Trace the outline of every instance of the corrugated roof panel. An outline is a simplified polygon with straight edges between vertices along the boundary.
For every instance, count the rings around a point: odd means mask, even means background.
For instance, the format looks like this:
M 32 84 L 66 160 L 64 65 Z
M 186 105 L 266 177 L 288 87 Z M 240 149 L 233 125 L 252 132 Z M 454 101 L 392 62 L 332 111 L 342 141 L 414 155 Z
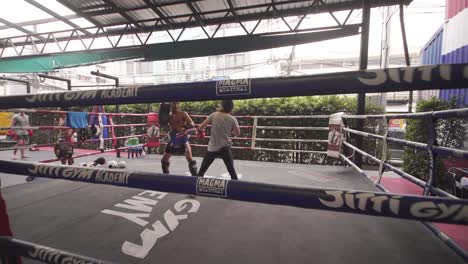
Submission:
M 293 9 L 310 6 L 314 1 L 310 0 L 312 1 L 305 1 L 290 3 L 281 3 L 286 1 L 275 1 L 276 5 L 275 4 L 276 9 L 280 10 Z M 265 4 L 270 2 L 259 0 L 234 0 L 236 1 L 232 1 L 234 7 L 245 7 Z M 261 7 L 263 8 L 252 8 L 244 9 L 236 11 L 238 15 L 241 15 L 262 13 L 265 11 L 266 7 Z M 274 11 L 271 8 L 270 11 Z
M 452 64 L 457 63 L 468 63 L 468 55 L 467 57 L 468 51 L 468 45 L 467 45 L 447 54 L 442 55 L 442 63 Z
M 300 8 L 305 8 L 310 6 L 315 2 L 313 1 L 303 1 L 305 2 L 289 3 L 291 4 L 278 5 L 277 8 L 279 10 L 293 9 Z M 326 4 L 338 2 L 336 1 L 322 1 Z M 322 3 L 316 3 L 317 6 L 322 5 Z
M 142 0 L 110 0 L 114 3 L 119 7 L 127 9 L 144 6 L 146 6 L 146 3 Z
M 440 94 L 440 98 L 445 100 L 449 100 L 454 97 L 456 98 L 457 102 L 457 107 L 463 107 L 468 106 L 468 88 L 464 88 L 460 89 L 447 89 L 441 90 Z M 447 54 L 443 55 L 441 62 L 445 64 L 468 63 L 468 45 L 467 45 Z
M 186 5 L 188 4 L 176 4 L 178 5 L 173 5 L 161 7 L 159 8 L 161 11 L 169 16 L 184 15 L 191 15 L 192 13 L 191 9 Z M 183 17 L 185 18 L 178 18 L 172 20 L 176 23 L 180 23 L 187 22 L 187 17 Z
M 441 56 L 443 40 L 443 26 L 436 31 L 436 32 L 427 43 L 426 43 L 421 51 L 421 64 L 426 65 L 441 64 Z M 439 90 L 425 90 L 417 92 L 419 99 L 427 100 L 433 97 L 439 97 Z
M 467 8 L 468 8 L 468 0 L 446 0 L 446 19 L 449 19 L 453 17 L 459 13 L 461 11 Z
M 194 2 L 192 4 L 197 7 L 199 8 L 199 10 L 207 11 L 211 11 L 223 9 L 227 9 L 229 7 L 227 3 L 225 1 L 215 0 L 206 0 L 202 1 Z
M 418 91 L 418 99 L 421 100 L 427 100 L 433 97 L 439 98 L 439 96 L 440 90 L 420 90 L 422 91 Z
M 193 7 L 200 12 L 204 12 L 217 11 L 227 9 L 229 8 L 228 4 L 224 1 L 218 0 L 206 0 L 202 1 L 192 2 Z M 218 13 L 214 13 L 205 15 L 200 15 L 201 18 L 204 19 L 223 18 L 226 13 L 224 12 L 216 12 Z M 190 12 L 191 14 L 191 9 Z
M 232 1 L 232 3 L 235 8 L 242 7 L 257 5 L 265 4 L 266 2 L 267 1 L 255 0 L 251 1 L 247 0 L 236 0 Z M 257 13 L 263 12 L 261 11 L 265 9 L 255 8 L 250 8 L 246 9 L 238 10 L 235 12 L 239 15 L 243 15 Z M 280 1 L 276 1 L 277 3 L 282 2 Z
M 241 17 L 241 21 L 250 21 L 262 18 L 267 6 L 273 3 L 277 4 L 275 9 L 269 8 L 270 16 L 274 14 L 276 9 L 280 11 L 293 10 L 296 12 L 289 12 L 289 15 L 297 14 L 301 10 L 314 12 L 319 11 L 324 13 L 330 11 L 356 8 L 360 7 L 362 0 L 323 0 L 319 1 L 313 0 L 277 0 L 274 2 L 271 0 L 231 0 L 234 7 L 246 7 L 241 10 L 236 10 L 237 15 Z M 109 25 L 110 21 L 118 21 L 121 23 L 127 23 L 127 21 L 118 17 L 107 17 L 110 13 L 117 14 L 118 10 L 113 9 L 105 2 L 110 1 L 123 10 L 130 9 L 145 9 L 146 1 L 144 0 L 75 0 L 56 0 L 63 3 L 76 12 L 80 11 L 92 16 L 92 18 L 99 17 L 95 20 L 102 20 L 103 25 Z M 188 16 L 192 15 L 192 11 L 186 2 L 179 4 L 174 4 L 174 0 L 148 0 L 152 3 L 159 6 L 158 9 L 168 16 L 187 16 L 185 17 L 172 19 L 178 28 L 182 28 L 187 20 Z M 229 6 L 227 0 L 201 0 L 192 3 L 199 12 L 228 10 Z M 401 1 L 407 4 L 413 0 L 376 0 L 369 2 L 374 6 L 394 5 Z M 136 12 L 131 15 L 139 20 L 155 18 L 151 13 L 137 12 L 137 10 L 125 12 Z M 224 18 L 225 12 L 219 12 L 215 14 L 201 15 L 202 19 Z M 313 2 L 319 7 L 326 7 L 319 10 L 307 9 Z M 233 23 L 236 19 L 230 17 L 226 23 Z M 254 7 L 257 5 L 265 5 L 262 7 Z M 211 21 L 212 25 L 218 21 Z M 192 26 L 195 24 L 191 21 Z
M 444 89 L 440 91 L 440 98 L 447 101 L 451 100 L 455 97 L 456 103 L 456 108 L 460 108 L 468 106 L 468 88 L 463 88 L 465 89 Z
M 441 63 L 441 56 L 443 40 L 443 28 L 440 28 L 426 44 L 421 51 L 421 54 L 422 64 L 426 65 L 439 64 Z
M 150 0 L 151 3 L 152 1 L 152 3 L 157 5 L 160 4 L 158 5 L 164 4 L 168 4 L 172 2 L 174 2 L 174 0 Z
M 119 23 L 125 24 L 129 22 L 128 21 L 118 13 L 114 13 L 110 14 L 97 16 L 93 16 L 93 17 L 96 21 L 102 25 L 109 25 Z
M 88 7 L 99 6 L 104 4 L 104 1 L 102 0 L 82 0 L 78 1 L 74 0 L 59 0 L 59 2 L 63 2 L 71 6 L 78 8 L 84 8 Z
M 152 19 L 159 18 L 159 16 L 151 9 L 140 9 L 142 10 L 138 10 L 127 12 L 126 12 L 129 16 L 133 18 L 137 21 L 142 20 Z
M 468 8 L 458 13 L 458 14 L 445 22 L 444 29 L 444 43 L 443 47 L 442 54 L 446 54 L 451 52 L 461 47 L 468 45 L 468 34 L 465 32 L 468 32 Z

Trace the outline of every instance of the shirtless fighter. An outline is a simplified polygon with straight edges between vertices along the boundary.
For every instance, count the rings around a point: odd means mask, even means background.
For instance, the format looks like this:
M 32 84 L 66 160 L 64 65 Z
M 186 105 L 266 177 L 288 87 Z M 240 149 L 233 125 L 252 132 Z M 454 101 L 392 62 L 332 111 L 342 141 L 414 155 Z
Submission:
M 167 174 L 169 173 L 170 159 L 171 155 L 180 155 L 184 154 L 188 162 L 189 170 L 192 176 L 197 176 L 197 164 L 195 160 L 193 160 L 192 155 L 191 148 L 188 141 L 190 133 L 191 134 L 197 133 L 194 124 L 187 112 L 181 111 L 178 101 L 171 104 L 171 114 L 169 118 L 169 123 L 170 131 L 169 136 L 170 142 L 167 144 L 164 155 L 161 160 L 162 171 Z

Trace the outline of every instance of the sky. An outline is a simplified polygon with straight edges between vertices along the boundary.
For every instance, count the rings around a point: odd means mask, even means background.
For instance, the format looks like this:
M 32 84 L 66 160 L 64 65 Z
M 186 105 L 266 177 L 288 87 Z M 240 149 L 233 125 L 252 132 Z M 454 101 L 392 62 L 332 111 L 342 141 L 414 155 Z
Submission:
M 410 6 L 405 8 L 405 24 L 409 49 L 411 53 L 418 53 L 424 45 L 443 24 L 445 20 L 445 0 L 414 0 Z M 316 58 L 328 58 L 351 57 L 359 56 L 360 42 L 360 35 L 351 37 L 317 43 L 301 45 L 297 48 L 297 52 Z M 371 14 L 371 20 L 369 42 L 369 55 L 380 55 L 383 15 L 383 8 L 373 8 Z M 397 8 L 393 6 L 392 10 L 396 12 L 391 19 L 390 48 L 391 54 L 403 54 L 403 45 L 399 17 L 399 12 Z M 361 11 L 352 14 L 350 22 L 359 23 L 361 18 Z
M 418 53 L 423 46 L 444 22 L 445 18 L 445 0 L 414 0 L 410 6 L 405 8 L 406 28 L 409 47 L 411 53 Z M 302 57 L 318 59 L 329 58 L 354 57 L 359 56 L 360 36 L 345 38 L 317 43 L 300 45 L 296 47 L 296 53 Z M 47 18 L 49 15 L 21 0 L 0 0 L 0 2 L 8 2 L 8 5 L 3 4 L 0 10 L 0 17 L 15 23 L 36 19 Z M 369 52 L 371 56 L 380 54 L 381 43 L 382 21 L 383 8 L 373 8 L 371 15 L 371 22 Z M 403 48 L 399 20 L 399 14 L 397 8 L 391 8 L 394 13 L 391 20 L 390 49 L 392 54 L 402 54 Z M 330 25 L 333 21 L 330 15 L 326 14 L 309 16 L 303 23 L 310 25 Z M 62 15 L 68 15 L 74 13 L 54 0 L 35 0 L 38 2 L 47 6 L 54 11 Z M 71 28 L 67 25 L 59 22 L 33 28 L 28 26 L 28 29 L 43 32 L 54 30 L 61 30 Z M 352 13 L 350 19 L 350 23 L 359 23 L 361 18 L 360 10 Z M 15 30 L 1 30 L 0 37 L 15 35 L 21 35 L 23 34 Z M 290 52 L 291 48 L 274 49 L 280 57 L 285 56 Z M 194 29 L 192 32 L 184 33 L 185 38 L 190 38 L 197 34 L 200 34 L 200 29 Z M 91 25 L 82 19 L 78 19 L 73 21 L 81 26 L 88 26 Z M 334 13 L 341 21 L 346 17 L 347 12 Z M 293 25 L 297 18 L 292 17 L 287 19 Z M 278 27 L 285 27 L 282 21 L 278 20 Z M 165 37 L 169 40 L 168 36 Z

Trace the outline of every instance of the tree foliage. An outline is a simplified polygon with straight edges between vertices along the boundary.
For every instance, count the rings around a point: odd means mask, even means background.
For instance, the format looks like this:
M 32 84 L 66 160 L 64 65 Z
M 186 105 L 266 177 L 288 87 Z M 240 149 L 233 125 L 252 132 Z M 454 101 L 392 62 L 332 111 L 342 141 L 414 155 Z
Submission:
M 340 96 L 314 96 L 310 97 L 299 97 L 235 100 L 234 116 L 279 116 L 302 115 L 327 115 L 339 112 L 355 114 L 357 107 L 356 98 Z M 239 149 L 234 149 L 234 154 L 236 159 L 282 162 L 328 164 L 340 164 L 339 160 L 327 158 L 323 155 L 317 154 L 268 151 L 255 151 Z M 327 139 L 327 131 L 301 130 L 283 130 L 257 129 L 257 138 L 289 139 Z M 266 118 L 258 120 L 258 126 L 320 127 L 328 127 L 328 119 L 271 119 Z M 287 142 L 264 141 L 256 141 L 256 147 L 261 148 L 287 149 L 294 150 L 311 150 L 326 151 L 327 144 L 321 143 Z M 202 102 L 184 102 L 180 104 L 182 109 L 193 115 L 208 115 L 219 109 L 219 101 L 206 101 Z M 119 105 L 120 112 L 129 113 L 148 113 L 148 104 Z M 146 123 L 146 119 L 142 117 L 116 117 L 113 122 L 117 124 L 127 124 Z M 145 127 L 136 127 L 132 130 L 128 128 L 118 128 L 119 135 L 128 135 L 133 132 L 137 134 L 145 133 Z M 234 147 L 251 147 L 251 140 L 234 140 Z M 384 109 L 368 104 L 366 112 L 372 114 L 382 113 Z M 375 133 L 378 126 L 376 122 L 372 121 L 366 124 L 366 129 L 370 132 Z M 252 128 L 242 129 L 241 138 L 252 138 Z M 238 118 L 239 125 L 251 126 L 254 119 L 248 119 Z M 375 142 L 370 142 L 366 144 L 368 150 L 375 155 L 377 151 Z M 195 156 L 203 156 L 207 149 L 194 147 L 193 152 Z M 51 120 L 43 120 L 37 115 L 33 120 L 44 125 Z M 195 144 L 207 144 L 209 139 L 193 139 Z M 115 106 L 105 106 L 106 112 L 115 112 Z M 160 104 L 150 104 L 152 111 L 157 112 Z M 90 107 L 72 110 L 76 111 L 91 111 Z M 194 118 L 195 124 L 200 124 L 204 118 Z M 157 151 L 162 154 L 163 146 Z M 355 125 L 350 121 L 351 126 Z
M 451 118 L 447 119 L 440 119 L 436 121 L 436 141 L 438 146 L 443 146 L 458 149 L 462 148 L 465 137 L 465 128 L 466 120 L 458 118 Z M 403 168 L 406 172 L 423 180 L 428 180 L 429 176 L 429 153 L 424 150 L 418 150 L 411 148 L 405 148 L 403 159 Z M 411 119 L 407 121 L 406 132 L 406 139 L 412 141 L 424 143 L 428 143 L 429 135 L 429 128 L 427 120 L 417 119 Z M 428 100 L 422 100 L 418 102 L 416 109 L 417 112 L 437 111 L 451 109 L 455 108 L 455 100 L 447 102 L 434 97 Z M 436 171 L 436 181 L 440 186 L 448 189 L 449 183 L 449 178 L 441 157 L 437 156 L 435 163 Z
M 277 116 L 300 115 L 327 115 L 339 112 L 355 114 L 357 109 L 356 98 L 340 96 L 314 96 L 310 97 L 268 98 L 261 99 L 235 100 L 234 115 L 245 116 Z M 323 164 L 340 164 L 339 160 L 328 158 L 320 154 L 268 151 L 259 150 L 251 151 L 235 149 L 234 154 L 237 159 L 242 159 L 264 161 Z M 328 131 L 294 130 L 283 130 L 257 129 L 256 138 L 289 139 L 327 139 Z M 258 126 L 316 127 L 328 127 L 328 119 L 275 119 L 266 118 L 258 120 Z M 300 150 L 309 150 L 326 151 L 327 145 L 323 143 L 318 143 L 263 141 L 256 141 L 255 147 L 260 148 Z M 219 109 L 218 101 L 209 101 L 207 102 L 186 102 L 181 105 L 184 110 L 192 114 L 203 114 L 207 115 Z M 384 110 L 369 103 L 366 112 L 370 114 L 382 113 Z M 252 142 L 235 140 L 235 146 L 250 147 Z M 252 129 L 242 129 L 242 137 L 252 137 Z M 252 125 L 252 119 L 239 119 L 240 125 Z M 376 149 L 375 142 L 370 142 L 367 147 L 375 153 Z M 193 151 L 197 155 L 203 155 L 204 149 L 199 148 Z M 376 129 L 376 124 L 368 124 L 368 128 L 374 133 Z M 196 118 L 195 123 L 201 123 L 204 119 Z M 206 144 L 207 140 L 197 143 Z

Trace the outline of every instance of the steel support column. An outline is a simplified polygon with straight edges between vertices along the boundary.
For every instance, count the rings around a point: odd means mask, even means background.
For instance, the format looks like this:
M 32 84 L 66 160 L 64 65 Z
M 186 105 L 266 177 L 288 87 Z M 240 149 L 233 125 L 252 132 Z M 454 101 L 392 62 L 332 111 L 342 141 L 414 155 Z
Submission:
M 119 79 L 118 77 L 107 74 L 102 73 L 98 71 L 90 71 L 91 75 L 99 76 L 100 77 L 114 80 L 115 84 L 115 88 L 119 88 Z M 121 155 L 119 148 L 120 147 L 118 139 L 115 146 L 116 150 L 116 156 L 118 157 L 122 156 Z M 116 106 L 115 104 L 115 112 L 118 113 L 120 112 L 118 103 Z M 118 121 L 119 124 L 121 120 L 119 116 L 115 116 L 114 119 L 115 117 Z M 119 135 L 121 134 L 117 132 L 116 135 L 112 135 L 118 137 L 121 136 Z M 113 120 L 112 123 L 113 125 L 115 120 Z M 114 133 L 114 130 L 111 132 Z
M 3 76 L 4 77 L 0 77 L 0 80 L 5 80 L 9 81 L 14 82 L 22 83 L 26 85 L 26 90 L 27 94 L 30 94 L 31 92 L 31 86 L 29 81 L 20 80 L 20 79 L 11 78 Z
M 362 15 L 361 39 L 360 54 L 360 61 L 359 70 L 366 70 L 368 66 L 368 57 L 369 35 L 370 16 L 371 10 L 370 5 L 368 0 L 363 0 Z M 359 93 L 357 100 L 357 115 L 365 114 L 365 105 L 366 93 Z M 362 168 L 362 155 L 356 152 L 355 159 L 355 164 L 360 168 Z M 363 149 L 363 137 L 356 137 L 356 145 L 359 149 Z M 357 130 L 363 131 L 364 127 L 364 120 L 358 120 L 357 125 Z
M 402 35 L 404 51 L 405 59 L 406 66 L 410 67 L 410 60 L 408 48 L 406 33 L 405 26 L 404 17 L 404 13 L 403 4 L 400 4 L 399 8 L 400 14 L 400 23 Z M 413 92 L 411 89 L 409 92 L 409 97 L 408 112 L 410 113 L 412 112 L 413 96 Z
M 63 81 L 67 83 L 67 90 L 70 91 L 72 90 L 71 81 L 72 80 L 64 78 L 53 76 L 52 76 L 44 74 L 38 74 L 38 77 L 43 78 L 56 80 L 61 81 Z

